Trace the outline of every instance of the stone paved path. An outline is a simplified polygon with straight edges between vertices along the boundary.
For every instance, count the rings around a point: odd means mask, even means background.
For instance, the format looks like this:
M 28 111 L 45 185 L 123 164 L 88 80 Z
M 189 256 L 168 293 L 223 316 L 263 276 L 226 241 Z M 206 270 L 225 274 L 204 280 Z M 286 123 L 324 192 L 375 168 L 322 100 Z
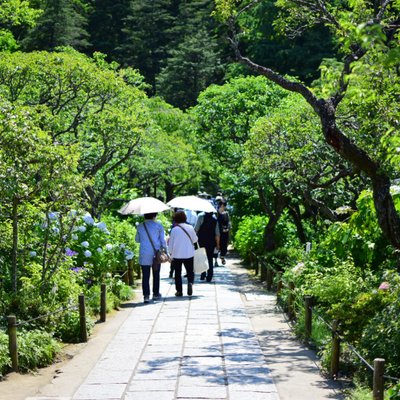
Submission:
M 195 281 L 193 297 L 175 298 L 173 281 L 167 277 L 169 268 L 163 266 L 161 289 L 163 300 L 146 304 L 139 303 L 132 311 L 109 344 L 90 373 L 71 397 L 30 397 L 26 400 L 145 400 L 149 399 L 164 400 L 228 399 L 233 400 L 280 400 L 258 341 L 253 330 L 238 289 L 228 268 L 222 267 L 215 269 L 215 283 Z

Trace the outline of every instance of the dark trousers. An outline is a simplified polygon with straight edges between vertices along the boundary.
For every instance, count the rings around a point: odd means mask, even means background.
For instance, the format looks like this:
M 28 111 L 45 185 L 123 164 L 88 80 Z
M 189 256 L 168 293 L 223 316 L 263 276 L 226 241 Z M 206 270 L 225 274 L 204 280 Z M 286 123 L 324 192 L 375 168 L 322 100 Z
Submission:
M 186 271 L 188 282 L 193 284 L 194 280 L 193 259 L 193 257 L 185 259 L 173 259 L 171 265 L 175 272 L 175 283 L 176 291 L 181 293 L 183 292 L 182 287 L 182 264 L 183 264 L 186 270 Z
M 214 250 L 214 246 L 210 247 L 210 246 L 206 247 L 205 246 L 208 262 L 209 267 L 207 271 L 207 272 L 202 273 L 201 277 L 202 279 L 207 278 L 205 279 L 209 282 L 212 280 L 213 276 L 213 262 Z
M 153 291 L 153 295 L 157 295 L 159 294 L 160 282 L 160 269 L 161 265 L 159 264 L 153 264 L 152 266 L 148 265 L 143 265 L 141 266 L 142 270 L 142 286 L 143 294 L 145 297 L 150 296 L 150 271 L 152 271 L 153 279 L 153 288 L 152 286 Z
M 229 240 L 229 232 L 221 232 L 220 237 L 220 255 L 221 257 L 225 257 L 227 253 L 227 249 Z

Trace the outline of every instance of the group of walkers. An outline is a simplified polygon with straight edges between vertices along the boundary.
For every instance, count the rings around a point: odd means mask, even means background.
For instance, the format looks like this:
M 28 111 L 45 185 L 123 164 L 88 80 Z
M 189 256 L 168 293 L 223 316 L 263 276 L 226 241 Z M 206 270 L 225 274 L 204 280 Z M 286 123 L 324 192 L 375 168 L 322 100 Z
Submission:
M 196 213 L 190 210 L 175 209 L 172 226 L 167 239 L 164 228 L 156 219 L 157 213 L 144 214 L 145 221 L 137 226 L 136 242 L 140 243 L 139 261 L 142 271 L 142 286 L 144 303 L 148 303 L 150 299 L 150 274 L 153 278 L 152 287 L 153 300 L 161 299 L 160 288 L 160 271 L 161 265 L 155 260 L 155 250 L 162 248 L 167 249 L 171 260 L 170 271 L 170 277 L 175 279 L 175 296 L 179 297 L 183 296 L 182 265 L 185 267 L 187 280 L 187 296 L 193 295 L 194 274 L 194 260 L 195 246 L 205 247 L 208 261 L 208 270 L 200 275 L 200 280 L 209 282 L 213 281 L 214 266 L 218 266 L 217 260 L 219 255 L 223 266 L 226 262 L 225 258 L 229 240 L 229 232 L 231 228 L 230 218 L 226 207 L 228 202 L 221 196 L 216 198 L 217 206 L 217 213 L 207 212 Z

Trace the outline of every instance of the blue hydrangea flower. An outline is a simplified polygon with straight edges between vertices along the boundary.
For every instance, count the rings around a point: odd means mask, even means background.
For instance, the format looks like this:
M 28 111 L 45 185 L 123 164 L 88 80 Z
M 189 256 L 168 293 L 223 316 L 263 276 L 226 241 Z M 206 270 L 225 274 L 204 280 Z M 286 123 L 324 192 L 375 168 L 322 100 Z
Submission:
M 84 222 L 88 225 L 94 225 L 95 222 L 94 221 L 93 217 L 88 213 L 86 214 L 82 217 L 82 218 Z
M 47 215 L 50 220 L 56 220 L 57 218 L 57 214 L 53 212 L 49 212 Z
M 85 250 L 84 254 L 86 258 L 87 257 L 91 257 L 92 255 L 92 254 L 89 250 Z
M 125 259 L 128 260 L 132 260 L 134 255 L 132 251 L 128 250 L 125 250 Z
M 30 251 L 29 254 L 30 257 L 36 257 L 37 255 L 38 254 L 34 251 Z
M 78 240 L 78 235 L 74 234 L 71 236 L 72 240 Z
M 104 231 L 106 230 L 106 224 L 103 222 L 99 222 L 95 224 L 96 227 L 101 230 Z
M 79 253 L 73 250 L 68 247 L 65 250 L 65 254 L 66 256 L 70 256 L 70 257 L 74 256 L 78 254 Z
M 113 245 L 108 243 L 108 244 L 105 245 L 106 249 L 108 250 L 112 250 L 113 249 Z
M 89 242 L 85 241 L 84 240 L 81 244 L 83 247 L 88 248 L 89 246 Z
M 86 231 L 86 227 L 84 226 L 79 226 L 77 229 L 81 232 L 85 232 Z
M 99 247 L 99 248 L 96 249 L 98 253 L 102 253 L 103 251 L 103 249 Z

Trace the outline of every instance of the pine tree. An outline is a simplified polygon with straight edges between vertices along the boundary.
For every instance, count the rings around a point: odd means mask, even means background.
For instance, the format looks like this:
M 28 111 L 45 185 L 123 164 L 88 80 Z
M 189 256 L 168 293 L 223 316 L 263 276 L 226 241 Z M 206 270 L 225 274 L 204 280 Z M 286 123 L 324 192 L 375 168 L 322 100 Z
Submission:
M 208 32 L 204 29 L 200 29 L 194 35 L 186 36 L 182 42 L 174 49 L 169 52 L 169 57 L 165 66 L 157 77 L 157 94 L 164 98 L 167 102 L 177 107 L 184 109 L 194 105 L 200 92 L 216 80 L 216 77 L 222 73 L 222 69 L 216 40 L 209 36 Z
M 85 14 L 84 5 L 78 1 L 60 0 L 46 0 L 43 7 L 43 13 L 37 22 L 37 25 L 31 30 L 23 41 L 23 48 L 26 50 L 52 50 L 59 46 L 70 46 L 81 51 L 89 47 L 88 34 L 86 29 L 87 21 Z
M 94 0 L 93 5 L 93 11 L 90 16 L 89 21 L 90 40 L 94 51 L 99 51 L 109 56 L 110 61 L 119 61 L 119 54 L 117 50 L 124 40 L 125 36 L 123 31 L 124 19 L 129 12 L 130 0 Z
M 159 72 L 161 68 L 161 62 L 166 58 L 168 46 L 173 40 L 174 33 L 173 28 L 176 21 L 175 16 L 177 5 L 177 1 L 165 0 L 155 0 L 151 1 L 131 0 L 128 14 L 125 18 L 123 31 L 125 35 L 124 41 L 118 49 L 119 59 L 122 64 L 131 66 L 138 69 L 145 77 L 147 82 L 154 88 L 156 76 Z

